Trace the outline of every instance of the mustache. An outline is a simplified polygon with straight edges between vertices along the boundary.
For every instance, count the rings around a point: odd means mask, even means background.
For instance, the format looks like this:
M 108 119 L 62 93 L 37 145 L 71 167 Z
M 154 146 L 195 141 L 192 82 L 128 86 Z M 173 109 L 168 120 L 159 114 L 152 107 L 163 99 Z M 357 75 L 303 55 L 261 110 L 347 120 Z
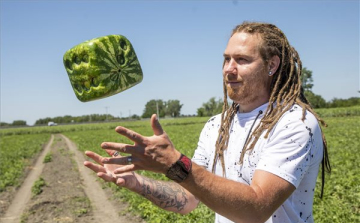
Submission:
M 241 79 L 236 78 L 238 77 L 226 77 L 225 79 L 224 77 L 224 82 L 227 82 L 225 83 L 230 82 L 243 82 L 243 80 Z
M 223 75 L 223 78 L 224 82 L 243 82 L 243 79 L 237 75 L 230 74 L 227 74 Z

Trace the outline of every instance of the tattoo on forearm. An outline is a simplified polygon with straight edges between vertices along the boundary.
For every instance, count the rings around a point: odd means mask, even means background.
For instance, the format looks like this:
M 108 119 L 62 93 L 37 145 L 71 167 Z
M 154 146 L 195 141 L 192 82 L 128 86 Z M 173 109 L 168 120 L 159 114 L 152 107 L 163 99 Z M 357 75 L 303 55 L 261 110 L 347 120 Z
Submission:
M 183 209 L 188 202 L 188 199 L 185 190 L 179 185 L 175 183 L 171 182 L 165 182 L 159 181 L 144 177 L 142 181 L 141 188 L 142 188 L 141 195 L 153 202 L 155 204 L 164 209 L 171 208 L 175 208 L 179 211 Z

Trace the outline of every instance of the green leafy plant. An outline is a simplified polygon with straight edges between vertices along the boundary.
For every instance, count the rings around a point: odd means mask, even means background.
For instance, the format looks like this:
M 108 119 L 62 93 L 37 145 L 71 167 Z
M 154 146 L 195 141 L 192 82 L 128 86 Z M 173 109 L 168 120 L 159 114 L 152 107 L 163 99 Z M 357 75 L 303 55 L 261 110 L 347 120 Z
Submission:
M 360 145 L 359 137 L 360 133 L 360 120 L 358 115 L 351 116 L 325 115 L 338 111 L 335 109 L 321 110 L 320 113 L 329 126 L 323 129 L 327 140 L 332 168 L 332 173 L 326 176 L 325 192 L 323 200 L 319 198 L 320 194 L 321 180 L 319 176 L 314 199 L 313 211 L 315 222 L 322 223 L 332 222 L 336 223 L 349 222 L 360 222 L 360 180 L 359 176 L 360 162 L 360 155 L 359 151 Z M 54 128 L 41 127 L 6 129 L 0 129 L 0 192 L 8 186 L 17 184 L 19 178 L 22 174 L 28 160 L 40 151 L 43 145 L 49 138 L 50 134 L 61 132 L 75 142 L 80 151 L 84 151 L 90 148 L 99 154 L 107 155 L 99 146 L 104 140 L 117 142 L 132 143 L 126 138 L 114 133 L 114 128 L 118 125 L 125 126 L 145 135 L 153 135 L 148 120 L 117 123 L 54 126 Z M 156 207 L 140 196 L 116 185 L 108 183 L 104 185 L 112 188 L 115 197 L 129 203 L 129 211 L 144 217 L 147 222 L 214 222 L 214 212 L 201 203 L 194 211 L 185 216 L 168 212 Z M 197 146 L 197 142 L 200 132 L 209 117 L 190 117 L 192 118 L 161 119 L 161 124 L 172 140 L 177 149 L 191 158 Z M 157 179 L 166 180 L 162 175 L 142 171 L 138 173 Z M 89 210 L 88 206 L 75 209 L 84 214 L 82 208 Z M 358 108 L 354 107 L 350 114 L 357 114 Z M 338 109 L 339 113 L 344 114 L 342 110 Z
M 52 161 L 52 154 L 49 152 L 50 153 L 46 154 L 45 159 L 44 157 L 43 163 L 47 163 Z
M 32 191 L 33 195 L 38 195 L 42 193 L 43 191 L 43 189 L 42 189 L 46 184 L 45 180 L 44 179 L 40 177 L 39 179 L 35 181 L 33 186 L 32 187 Z
M 24 175 L 24 171 L 25 167 L 31 164 L 31 159 L 40 152 L 47 140 L 49 140 L 50 136 L 49 134 L 40 133 L 38 134 L 33 134 L 33 131 L 28 128 L 23 128 L 22 130 L 16 129 L 12 129 L 12 133 L 16 133 L 14 132 L 19 131 L 23 134 L 2 135 L 1 133 L 6 132 L 10 132 L 11 129 L 0 130 L 0 192 L 4 191 L 8 187 L 12 186 L 16 186 L 20 184 L 20 178 Z

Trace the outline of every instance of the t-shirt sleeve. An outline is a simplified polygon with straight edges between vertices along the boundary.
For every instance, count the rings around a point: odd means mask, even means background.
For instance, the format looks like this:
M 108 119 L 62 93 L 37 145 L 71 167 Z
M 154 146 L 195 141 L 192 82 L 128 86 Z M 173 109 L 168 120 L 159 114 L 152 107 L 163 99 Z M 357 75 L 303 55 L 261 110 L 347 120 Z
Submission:
M 317 121 L 312 114 L 306 116 L 306 121 L 302 122 L 300 112 L 293 112 L 296 114 L 289 114 L 280 120 L 277 126 L 274 127 L 274 131 L 269 135 L 268 142 L 262 150 L 262 154 L 258 163 L 257 168 L 274 174 L 284 179 L 292 184 L 297 188 L 311 165 L 318 165 L 322 157 L 322 153 L 319 149 L 322 151 L 322 142 L 321 131 Z

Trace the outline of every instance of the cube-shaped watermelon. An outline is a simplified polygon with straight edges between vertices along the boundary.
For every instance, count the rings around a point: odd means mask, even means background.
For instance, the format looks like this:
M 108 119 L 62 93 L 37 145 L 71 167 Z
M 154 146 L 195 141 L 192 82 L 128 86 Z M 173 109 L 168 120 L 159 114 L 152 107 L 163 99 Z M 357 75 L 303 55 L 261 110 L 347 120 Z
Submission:
M 133 47 L 129 40 L 125 37 L 121 35 L 110 35 L 88 40 L 70 49 L 64 54 L 63 61 L 73 89 L 76 96 L 80 101 L 85 102 L 110 96 L 128 89 L 142 81 L 143 75 L 141 67 Z

